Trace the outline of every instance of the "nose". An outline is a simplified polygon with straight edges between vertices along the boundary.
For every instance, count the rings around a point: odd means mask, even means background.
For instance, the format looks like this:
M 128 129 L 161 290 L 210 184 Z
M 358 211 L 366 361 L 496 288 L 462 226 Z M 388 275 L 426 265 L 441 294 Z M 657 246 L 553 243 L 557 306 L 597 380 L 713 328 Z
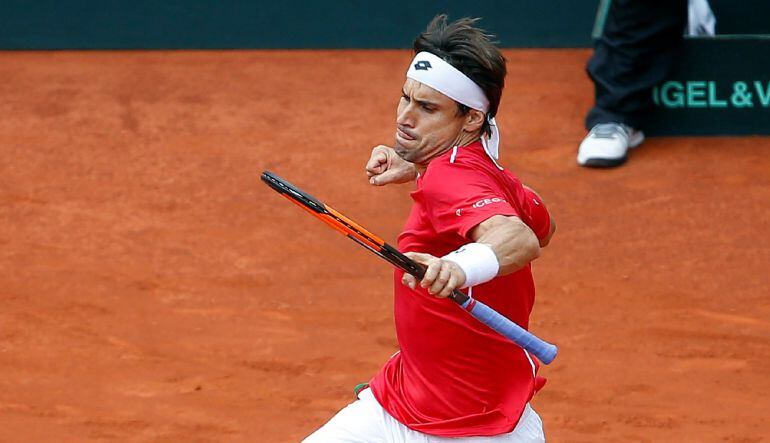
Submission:
M 403 104 L 398 107 L 397 114 L 397 118 L 396 122 L 399 125 L 410 127 L 414 127 L 414 122 L 412 109 L 411 104 Z

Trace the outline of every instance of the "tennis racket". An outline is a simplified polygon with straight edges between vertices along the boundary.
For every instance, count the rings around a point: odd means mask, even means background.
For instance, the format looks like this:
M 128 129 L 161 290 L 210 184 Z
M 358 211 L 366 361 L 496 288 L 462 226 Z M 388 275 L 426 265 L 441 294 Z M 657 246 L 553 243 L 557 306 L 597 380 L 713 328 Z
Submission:
M 269 171 L 265 171 L 261 176 L 262 181 L 282 195 L 331 227 L 405 272 L 420 280 L 424 277 L 425 270 L 423 266 L 415 262 L 358 224 L 319 200 Z M 551 363 L 557 355 L 557 347 L 539 338 L 483 303 L 455 289 L 452 294 L 448 297 L 480 321 L 534 355 L 545 364 Z

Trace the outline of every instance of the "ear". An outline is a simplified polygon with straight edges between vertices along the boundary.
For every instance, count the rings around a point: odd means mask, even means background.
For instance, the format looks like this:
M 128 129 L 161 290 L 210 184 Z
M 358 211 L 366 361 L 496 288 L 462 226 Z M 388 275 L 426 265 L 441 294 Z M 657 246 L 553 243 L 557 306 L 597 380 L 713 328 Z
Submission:
M 484 122 L 485 116 L 483 112 L 471 108 L 465 116 L 465 121 L 463 127 L 463 131 L 471 133 L 479 130 L 482 126 Z

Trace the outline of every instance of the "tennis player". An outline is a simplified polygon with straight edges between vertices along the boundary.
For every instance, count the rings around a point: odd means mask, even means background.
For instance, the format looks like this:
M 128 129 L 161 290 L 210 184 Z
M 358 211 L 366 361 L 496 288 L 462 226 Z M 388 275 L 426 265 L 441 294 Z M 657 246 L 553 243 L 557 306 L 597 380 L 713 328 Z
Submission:
M 467 314 L 445 297 L 458 287 L 527 329 L 536 293 L 530 265 L 554 233 L 555 225 L 540 197 L 498 164 L 499 130 L 495 120 L 506 76 L 505 59 L 486 33 L 476 27 L 476 19 L 462 19 L 448 24 L 446 16 L 440 14 L 414 42 L 415 57 L 409 65 L 397 110 L 395 146 L 375 146 L 365 168 L 371 184 L 379 185 L 416 181 L 412 209 L 398 241 L 398 248 L 428 269 L 421 282 L 399 270 L 395 274 L 395 323 L 400 350 L 390 358 L 354 401 L 308 438 L 304 442 L 544 442 L 543 424 L 529 402 L 545 381 L 537 375 L 539 363 L 524 350 Z

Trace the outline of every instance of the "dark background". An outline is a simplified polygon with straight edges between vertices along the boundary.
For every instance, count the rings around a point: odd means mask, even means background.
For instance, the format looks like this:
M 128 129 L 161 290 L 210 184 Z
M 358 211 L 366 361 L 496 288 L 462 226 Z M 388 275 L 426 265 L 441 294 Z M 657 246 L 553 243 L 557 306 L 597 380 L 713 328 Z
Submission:
M 413 38 L 436 13 L 447 12 L 452 19 L 467 16 L 483 17 L 482 27 L 496 34 L 503 47 L 588 47 L 598 0 L 525 1 L 461 0 L 437 1 L 326 1 L 168 0 L 164 1 L 142 0 L 128 1 L 106 0 L 37 1 L 3 0 L 0 4 L 0 49 L 149 49 L 288 48 L 407 48 Z

